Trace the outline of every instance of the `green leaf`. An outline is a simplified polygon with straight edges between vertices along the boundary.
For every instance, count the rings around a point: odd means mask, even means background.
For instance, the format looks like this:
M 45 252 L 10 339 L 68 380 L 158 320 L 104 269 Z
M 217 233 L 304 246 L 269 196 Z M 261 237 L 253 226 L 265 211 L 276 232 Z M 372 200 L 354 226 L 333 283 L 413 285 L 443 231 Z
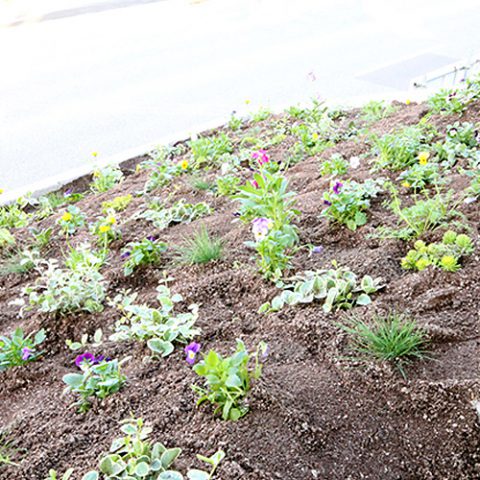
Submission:
M 163 452 L 161 456 L 161 461 L 163 468 L 167 468 L 174 463 L 174 462 L 181 452 L 181 448 L 171 448 L 173 449 L 168 449 Z
M 167 356 L 172 353 L 174 349 L 174 345 L 170 342 L 164 341 L 160 339 L 156 338 L 152 339 L 150 339 L 147 343 L 148 348 L 154 352 L 157 353 L 161 354 L 163 356 Z
M 145 477 L 149 474 L 150 470 L 150 468 L 148 464 L 144 462 L 140 462 L 142 463 L 138 463 L 135 469 L 135 474 L 141 477 Z
M 371 301 L 370 297 L 366 294 L 362 294 L 360 295 L 359 295 L 356 301 L 357 305 L 366 306 L 364 305 L 368 305 L 372 302 Z
M 158 480 L 184 480 L 184 478 L 180 473 L 173 471 L 167 471 L 163 472 L 159 475 Z
M 98 472 L 94 471 L 90 471 L 82 477 L 82 480 L 98 480 L 99 478 Z
M 188 471 L 187 476 L 189 480 L 209 480 L 210 476 L 207 472 L 196 469 L 192 469 Z
M 80 386 L 83 382 L 83 375 L 81 374 L 66 374 L 63 378 L 64 383 L 66 383 L 69 387 L 74 388 L 76 388 Z

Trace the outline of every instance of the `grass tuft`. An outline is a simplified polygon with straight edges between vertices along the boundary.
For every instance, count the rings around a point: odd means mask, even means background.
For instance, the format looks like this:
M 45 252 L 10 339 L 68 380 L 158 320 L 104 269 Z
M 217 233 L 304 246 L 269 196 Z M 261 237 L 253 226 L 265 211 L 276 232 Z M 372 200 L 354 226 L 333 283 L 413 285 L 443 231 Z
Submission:
M 178 262 L 182 264 L 203 264 L 221 258 L 223 250 L 223 241 L 219 238 L 210 236 L 206 228 L 204 226 L 194 234 L 192 238 L 185 238 L 183 244 L 177 247 L 177 254 Z

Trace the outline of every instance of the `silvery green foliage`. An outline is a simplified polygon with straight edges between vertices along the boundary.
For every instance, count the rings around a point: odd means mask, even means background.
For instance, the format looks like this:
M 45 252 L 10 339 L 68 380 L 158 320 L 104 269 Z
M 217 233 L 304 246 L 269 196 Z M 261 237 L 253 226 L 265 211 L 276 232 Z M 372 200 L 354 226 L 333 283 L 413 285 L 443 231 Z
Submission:
M 116 439 L 112 442 L 109 454 L 100 459 L 99 468 L 103 480 L 184 480 L 184 476 L 173 468 L 174 463 L 181 453 L 181 448 L 166 448 L 161 442 L 151 443 L 148 438 L 152 431 L 151 427 L 145 426 L 142 418 L 123 420 L 121 430 L 126 435 Z M 187 476 L 188 480 L 208 480 L 212 479 L 215 471 L 226 454 L 220 450 L 210 457 L 197 456 L 198 459 L 210 466 L 210 471 L 192 469 L 188 471 Z M 82 480 L 98 480 L 99 472 L 93 471 L 86 474 Z
M 316 300 L 323 301 L 323 310 L 328 313 L 335 309 L 349 309 L 357 305 L 367 305 L 371 303 L 370 294 L 375 292 L 381 288 L 380 279 L 374 279 L 366 274 L 359 283 L 358 276 L 345 267 L 339 267 L 333 262 L 334 268 L 326 270 L 307 271 L 300 275 L 293 277 L 294 283 L 284 286 L 285 290 L 271 301 L 264 304 L 260 307 L 260 312 L 267 312 L 279 311 L 286 305 L 295 305 L 303 303 L 310 303 Z
M 211 208 L 207 203 L 203 202 L 195 204 L 187 204 L 183 198 L 170 207 L 165 207 L 164 203 L 153 202 L 149 205 L 149 209 L 139 215 L 140 218 L 144 218 L 152 223 L 157 229 L 165 229 L 170 225 L 176 223 L 189 223 L 198 218 L 202 217 L 211 213 Z
M 177 314 L 173 312 L 174 304 L 183 300 L 182 296 L 178 294 L 173 295 L 165 285 L 157 286 L 159 308 L 153 308 L 143 304 L 142 305 L 134 304 L 137 294 L 118 295 L 112 302 L 124 315 L 115 325 L 115 332 L 110 338 L 115 341 L 122 341 L 133 339 L 147 341 L 147 345 L 154 355 L 168 356 L 174 349 L 174 342 L 186 343 L 201 332 L 194 326 L 198 318 L 198 305 L 190 305 L 189 312 Z
M 23 289 L 23 293 L 29 296 L 30 309 L 36 307 L 39 311 L 48 313 L 55 312 L 63 315 L 80 311 L 95 312 L 102 311 L 105 292 L 106 283 L 99 269 L 103 263 L 105 257 L 90 250 L 89 244 L 84 244 L 76 249 L 72 249 L 65 261 L 65 267 L 61 268 L 56 259 L 38 261 L 36 268 L 40 274 L 34 285 L 27 286 Z

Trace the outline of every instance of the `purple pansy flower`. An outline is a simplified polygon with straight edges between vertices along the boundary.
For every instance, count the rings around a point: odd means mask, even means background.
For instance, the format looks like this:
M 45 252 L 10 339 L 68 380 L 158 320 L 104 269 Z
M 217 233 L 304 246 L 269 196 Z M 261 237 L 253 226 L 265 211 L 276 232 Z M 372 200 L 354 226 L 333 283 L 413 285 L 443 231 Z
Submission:
M 67 189 L 64 193 L 64 197 L 68 197 L 72 195 L 73 191 L 73 189 L 69 188 L 71 189 Z
M 93 364 L 95 363 L 95 357 L 92 353 L 88 352 L 86 352 L 82 354 L 77 356 L 75 360 L 75 363 L 77 367 L 81 368 L 83 363 L 86 362 Z
M 186 357 L 186 361 L 191 365 L 193 365 L 195 361 L 196 355 L 200 350 L 201 346 L 201 344 L 195 342 L 191 342 L 190 344 L 186 346 L 184 350 L 187 356 Z
M 267 218 L 261 217 L 253 220 L 252 223 L 252 232 L 254 235 L 256 240 L 263 240 L 267 235 L 269 231 L 273 226 L 273 222 Z
M 343 187 L 343 183 L 337 181 L 334 185 L 332 189 L 334 193 L 338 195 L 340 193 L 340 189 Z
M 34 351 L 27 347 L 23 347 L 21 351 L 22 353 L 22 360 L 24 361 L 26 361 L 32 356 L 33 352 Z
M 323 203 L 327 206 L 331 206 L 332 204 L 331 202 L 327 200 L 323 200 Z
M 129 257 L 131 254 L 131 252 L 130 251 L 126 251 L 121 254 L 121 259 L 125 259 Z
M 323 252 L 323 246 L 314 246 L 312 249 L 312 253 L 315 254 L 319 254 Z
M 152 242 L 155 242 L 157 239 L 157 237 L 153 235 L 150 235 L 146 237 L 146 239 Z

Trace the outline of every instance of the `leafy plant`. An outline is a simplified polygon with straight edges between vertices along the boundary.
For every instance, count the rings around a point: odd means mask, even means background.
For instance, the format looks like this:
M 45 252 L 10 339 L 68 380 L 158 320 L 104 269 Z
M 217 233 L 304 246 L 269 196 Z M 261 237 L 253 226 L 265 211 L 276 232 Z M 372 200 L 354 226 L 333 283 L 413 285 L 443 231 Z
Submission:
M 156 264 L 160 262 L 162 254 L 167 250 L 167 244 L 159 241 L 156 237 L 150 236 L 139 242 L 130 242 L 126 247 L 126 248 L 121 257 L 125 259 L 124 264 L 124 275 L 128 276 L 132 274 L 134 270 L 143 265 Z
M 23 293 L 29 296 L 30 308 L 36 307 L 41 312 L 54 312 L 64 315 L 81 311 L 86 311 L 91 313 L 103 310 L 102 303 L 105 297 L 105 282 L 102 274 L 98 271 L 104 260 L 103 256 L 89 250 L 89 246 L 85 244 L 77 249 L 72 249 L 65 261 L 65 268 L 59 268 L 57 260 L 41 261 L 37 267 L 41 274 L 34 284 L 24 288 Z
M 195 326 L 198 316 L 198 305 L 191 305 L 188 313 L 174 314 L 174 304 L 184 300 L 180 294 L 172 295 L 169 289 L 164 285 L 157 287 L 157 299 L 161 308 L 153 308 L 146 305 L 138 305 L 134 304 L 137 294 L 117 295 L 112 302 L 122 312 L 123 316 L 115 325 L 115 333 L 111 336 L 111 340 L 122 341 L 132 339 L 147 341 L 147 345 L 154 355 L 168 356 L 174 349 L 174 342 L 185 343 L 201 332 Z
M 15 203 L 9 205 L 1 206 L 0 209 L 0 228 L 21 228 L 27 226 L 32 216 L 24 211 L 24 205 L 22 200 L 20 200 Z
M 207 203 L 203 202 L 195 204 L 187 204 L 183 198 L 170 207 L 167 207 L 162 203 L 151 202 L 149 206 L 150 208 L 138 216 L 151 222 L 157 228 L 162 230 L 174 223 L 189 223 L 198 218 L 211 214 L 211 208 Z
M 64 234 L 71 235 L 75 233 L 77 229 L 82 228 L 85 224 L 86 216 L 77 206 L 71 205 L 67 209 L 63 214 L 57 221 Z
M 53 231 L 51 227 L 42 229 L 36 228 L 31 228 L 30 231 L 34 240 L 34 245 L 37 249 L 42 250 L 49 244 Z
M 128 194 L 123 196 L 118 196 L 109 201 L 102 202 L 102 213 L 107 214 L 111 211 L 120 212 L 125 210 L 132 201 L 132 194 Z
M 365 122 L 370 123 L 376 122 L 389 116 L 396 112 L 397 108 L 391 104 L 387 104 L 383 101 L 370 101 L 362 107 L 361 113 L 361 117 Z
M 141 164 L 141 168 L 148 168 L 151 172 L 145 186 L 144 190 L 147 192 L 163 187 L 168 184 L 176 177 L 181 175 L 185 171 L 180 162 L 174 160 L 174 156 L 180 153 L 180 147 L 162 147 L 150 153 L 150 159 Z
M 374 279 L 366 274 L 359 283 L 357 276 L 346 267 L 338 267 L 336 262 L 333 262 L 333 269 L 312 271 L 306 271 L 302 274 L 292 277 L 293 283 L 285 285 L 284 291 L 270 302 L 263 304 L 260 308 L 259 313 L 267 313 L 281 310 L 286 305 L 290 306 L 307 303 L 320 299 L 323 303 L 323 310 L 328 313 L 335 309 L 350 309 L 357 305 L 365 306 L 371 303 L 370 295 L 382 288 L 381 279 Z
M 478 79 L 467 79 L 465 86 L 453 89 L 442 89 L 429 98 L 428 103 L 432 113 L 452 114 L 461 113 L 476 99 L 480 97 L 480 84 Z
M 417 240 L 414 245 L 414 249 L 410 250 L 405 258 L 402 259 L 401 264 L 403 269 L 411 269 L 421 271 L 431 265 L 438 267 L 446 271 L 455 272 L 461 268 L 460 261 L 461 257 L 472 254 L 474 250 L 473 240 L 465 234 L 459 234 L 450 230 L 444 234 L 441 242 L 432 243 L 428 245 L 421 240 Z
M 48 476 L 43 480 L 70 480 L 71 477 L 74 471 L 74 468 L 70 468 L 65 471 L 63 475 L 57 473 L 57 471 L 53 469 L 50 469 L 49 472 Z
M 424 199 L 418 200 L 411 206 L 402 208 L 402 203 L 395 188 L 391 185 L 388 186 L 393 198 L 389 206 L 392 211 L 397 217 L 397 225 L 395 228 L 382 226 L 377 228 L 376 236 L 382 238 L 395 238 L 406 240 L 419 237 L 427 231 L 432 231 L 442 226 L 446 226 L 451 219 L 460 215 L 453 203 L 453 189 L 444 194 L 438 191 L 432 196 L 429 196 L 428 192 L 424 192 Z
M 183 244 L 179 245 L 176 250 L 177 252 L 177 257 L 180 263 L 189 264 L 202 264 L 217 260 L 222 256 L 223 246 L 224 242 L 219 238 L 210 236 L 204 225 L 190 238 L 184 238 Z
M 221 413 L 223 420 L 237 420 L 247 413 L 248 409 L 244 401 L 251 387 L 251 382 L 260 378 L 262 371 L 262 365 L 260 356 L 265 356 L 267 352 L 267 345 L 261 341 L 254 353 L 248 353 L 242 340 L 237 340 L 237 345 L 235 353 L 229 357 L 223 357 L 212 349 L 205 355 L 203 359 L 193 367 L 194 372 L 205 379 L 204 388 L 193 384 L 192 389 L 200 396 L 197 402 L 197 406 L 207 401 L 215 406 L 214 414 Z M 248 365 L 251 361 L 255 362 L 253 368 Z
M 440 168 L 438 164 L 434 162 L 428 162 L 425 164 L 416 164 L 412 166 L 407 170 L 401 173 L 398 179 L 406 189 L 421 190 L 430 185 L 434 184 L 439 185 L 441 181 L 440 176 Z
M 90 186 L 91 190 L 95 193 L 102 193 L 107 191 L 111 189 L 116 185 L 120 183 L 123 179 L 123 174 L 120 168 L 116 166 L 108 166 L 100 169 L 96 169 L 93 173 L 93 180 Z
M 216 182 L 216 190 L 218 195 L 225 196 L 230 196 L 228 197 L 234 196 L 237 192 L 240 185 L 240 178 L 232 174 L 227 174 L 229 175 L 221 176 L 217 177 Z
M 356 230 L 357 227 L 364 225 L 367 221 L 367 216 L 365 212 L 370 206 L 370 199 L 376 197 L 382 190 L 383 179 L 368 179 L 362 184 L 348 180 L 343 183 L 336 181 L 331 188 L 331 191 L 325 192 L 323 196 L 323 202 L 326 207 L 322 212 L 321 216 L 345 225 L 351 230 Z
M 102 343 L 103 333 L 102 329 L 97 329 L 94 334 L 90 342 L 89 341 L 89 336 L 87 333 L 83 334 L 79 342 L 77 342 L 67 339 L 65 343 L 71 351 L 75 351 L 84 348 L 88 345 L 95 347 L 99 347 Z
M 26 336 L 21 328 L 17 328 L 10 338 L 6 336 L 0 336 L 0 371 L 17 366 L 22 366 L 37 359 L 41 354 L 43 352 L 37 351 L 37 347 L 45 340 L 46 336 L 44 329 L 38 331 L 32 339 L 30 334 Z
M 432 127 L 424 123 L 416 125 L 405 127 L 398 131 L 386 134 L 380 138 L 376 136 L 372 137 L 373 143 L 373 148 L 372 153 L 378 157 L 375 160 L 375 169 L 386 169 L 394 171 L 403 170 L 411 166 L 417 162 L 418 154 L 430 150 L 429 144 L 434 136 L 434 131 Z
M 72 393 L 81 398 L 73 405 L 78 406 L 79 412 L 84 413 L 91 407 L 91 398 L 95 398 L 103 399 L 117 392 L 122 388 L 126 381 L 126 376 L 121 373 L 121 366 L 130 358 L 126 358 L 121 361 L 104 359 L 97 361 L 94 357 L 91 361 L 85 358 L 80 362 L 77 357 L 76 363 L 82 371 L 82 373 L 76 373 L 66 374 L 63 378 L 64 383 L 66 384 L 65 393 Z
M 467 122 L 456 122 L 452 125 L 448 125 L 446 129 L 446 134 L 444 142 L 437 142 L 434 147 L 439 159 L 443 165 L 450 168 L 456 164 L 458 158 L 472 159 L 475 167 L 480 161 L 480 154 L 478 149 L 479 143 L 479 136 L 478 129 L 474 124 Z
M 332 175 L 333 176 L 340 176 L 346 174 L 348 170 L 349 163 L 341 154 L 335 153 L 330 156 L 330 159 L 324 159 L 321 164 L 320 169 L 321 175 L 326 176 Z
M 91 233 L 97 237 L 97 244 L 103 247 L 104 250 L 106 250 L 108 245 L 113 241 L 117 239 L 121 238 L 121 232 L 118 226 L 116 218 L 111 212 L 106 217 L 100 217 L 96 222 L 90 225 L 90 229 Z
M 346 324 L 339 326 L 350 335 L 353 349 L 363 357 L 384 361 L 392 362 L 405 377 L 403 366 L 413 358 L 422 359 L 426 354 L 425 346 L 427 341 L 425 332 L 419 328 L 414 320 L 396 313 L 390 312 L 386 317 L 375 315 L 370 323 L 354 317 Z
M 148 439 L 152 431 L 151 427 L 146 426 L 141 418 L 137 419 L 122 420 L 121 430 L 124 436 L 113 441 L 109 453 L 100 460 L 99 468 L 104 480 L 183 480 L 184 476 L 177 471 L 172 469 L 174 463 L 181 453 L 181 448 L 166 448 L 160 441 L 152 444 Z M 211 480 L 217 468 L 225 456 L 224 451 L 220 450 L 210 457 L 197 455 L 198 459 L 210 466 L 210 472 L 191 468 L 187 473 L 188 480 Z M 98 480 L 99 472 L 91 471 L 81 480 Z
M 14 236 L 10 231 L 8 228 L 3 227 L 1 228 L 0 229 L 0 250 L 4 250 L 15 245 L 16 241 Z
M 230 140 L 226 134 L 222 133 L 218 135 L 209 137 L 201 137 L 193 138 L 189 143 L 193 160 L 194 160 L 195 168 L 199 168 L 205 164 L 214 164 L 220 160 L 225 154 L 229 154 L 233 152 L 233 146 Z

